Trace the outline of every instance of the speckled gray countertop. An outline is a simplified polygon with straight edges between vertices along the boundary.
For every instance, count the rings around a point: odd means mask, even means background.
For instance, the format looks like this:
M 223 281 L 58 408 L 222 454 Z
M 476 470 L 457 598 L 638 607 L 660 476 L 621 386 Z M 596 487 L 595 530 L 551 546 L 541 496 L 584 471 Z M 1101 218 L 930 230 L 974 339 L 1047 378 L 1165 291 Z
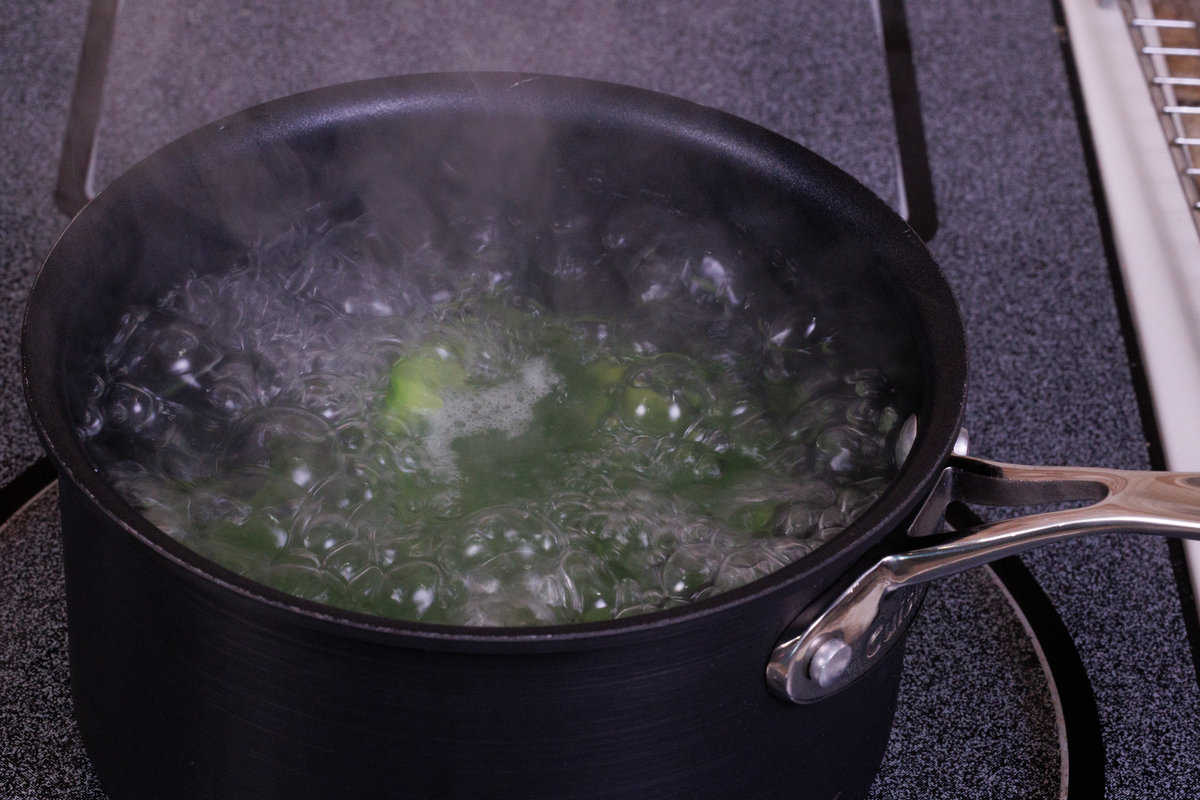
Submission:
M 307 0 L 268 8 L 226 0 L 188 5 L 128 0 L 121 5 L 100 133 L 97 186 L 159 145 L 196 125 L 260 100 L 338 81 L 404 72 L 474 68 L 523 69 L 596 77 L 658 89 L 731 111 L 793 137 L 831 159 L 894 203 L 894 134 L 880 47 L 869 0 L 830 6 L 812 2 L 680 3 L 568 2 L 413 4 Z M 908 12 L 941 226 L 931 246 L 963 306 L 971 355 L 969 424 L 975 453 L 1004 460 L 1146 467 L 1147 454 L 1050 0 L 954 3 L 908 0 Z M 872 794 L 874 798 L 1057 797 L 1060 757 L 1050 694 L 1025 633 L 990 580 L 978 571 L 935 586 L 911 637 L 896 727 Z M 1095 689 L 1106 752 L 1106 795 L 1111 798 L 1200 798 L 1200 697 L 1166 545 L 1152 538 L 1108 536 L 1042 550 L 1025 559 L 1064 619 Z M 26 4 L 2 0 L 0 47 L 5 129 L 0 151 L 0 483 L 9 481 L 39 454 L 19 397 L 15 355 L 19 311 L 36 265 L 65 223 L 50 200 L 86 11 L 83 0 Z M 66 683 L 65 623 L 52 494 L 47 494 L 0 530 L 0 798 L 104 797 L 75 733 Z
M 67 221 L 53 204 L 53 190 L 72 88 L 84 30 L 87 6 L 79 0 L 52 0 L 42 3 L 3 2 L 0 27 L 0 119 L 3 125 L 0 140 L 0 483 L 7 483 L 40 456 L 40 448 L 28 423 L 20 391 L 18 353 L 20 320 L 33 275 Z

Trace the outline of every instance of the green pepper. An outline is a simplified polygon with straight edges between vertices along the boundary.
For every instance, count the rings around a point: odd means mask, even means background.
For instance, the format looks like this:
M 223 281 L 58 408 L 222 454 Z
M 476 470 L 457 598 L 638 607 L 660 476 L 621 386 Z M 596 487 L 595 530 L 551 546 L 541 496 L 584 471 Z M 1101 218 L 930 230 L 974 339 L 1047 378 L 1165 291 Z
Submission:
M 396 362 L 391 369 L 386 404 L 387 411 L 391 414 L 403 417 L 416 413 L 435 411 L 443 407 L 442 392 L 464 386 L 467 374 L 460 361 L 447 347 L 424 347 L 415 353 Z
M 728 520 L 734 528 L 749 532 L 764 532 L 770 530 L 770 525 L 776 515 L 779 503 L 773 500 L 747 503 L 735 509 Z
M 615 385 L 621 381 L 625 374 L 625 367 L 613 358 L 601 358 L 587 366 L 586 375 L 589 381 L 600 386 L 607 387 Z

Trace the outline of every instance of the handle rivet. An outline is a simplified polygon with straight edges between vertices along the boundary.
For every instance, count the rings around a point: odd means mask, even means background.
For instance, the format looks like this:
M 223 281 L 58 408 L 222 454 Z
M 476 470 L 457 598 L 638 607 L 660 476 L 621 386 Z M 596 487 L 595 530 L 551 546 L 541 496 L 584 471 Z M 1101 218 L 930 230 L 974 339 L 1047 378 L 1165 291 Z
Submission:
M 823 689 L 829 688 L 841 678 L 850 665 L 853 653 L 852 648 L 839 637 L 831 637 L 820 644 L 816 649 L 809 662 L 809 678 Z
M 953 446 L 953 454 L 959 456 L 966 457 L 969 453 L 969 435 L 966 428 L 962 426 Z

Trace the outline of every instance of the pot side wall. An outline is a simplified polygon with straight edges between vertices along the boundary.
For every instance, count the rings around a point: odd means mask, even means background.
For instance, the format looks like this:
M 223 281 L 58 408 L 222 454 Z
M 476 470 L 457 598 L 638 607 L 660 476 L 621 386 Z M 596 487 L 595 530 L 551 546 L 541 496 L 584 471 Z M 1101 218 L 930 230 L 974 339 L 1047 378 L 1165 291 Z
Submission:
M 82 735 L 106 789 L 117 800 L 171 796 L 177 798 L 324 798 L 357 792 L 431 798 L 847 798 L 865 794 L 883 754 L 895 706 L 903 648 L 895 647 L 861 680 L 833 698 L 806 707 L 786 704 L 769 695 L 763 678 L 765 661 L 779 633 L 780 600 L 766 613 L 750 604 L 692 625 L 664 626 L 659 638 L 601 648 L 532 653 L 446 652 L 364 638 L 349 627 L 312 626 L 176 568 L 116 525 L 67 479 L 61 491 L 72 687 Z

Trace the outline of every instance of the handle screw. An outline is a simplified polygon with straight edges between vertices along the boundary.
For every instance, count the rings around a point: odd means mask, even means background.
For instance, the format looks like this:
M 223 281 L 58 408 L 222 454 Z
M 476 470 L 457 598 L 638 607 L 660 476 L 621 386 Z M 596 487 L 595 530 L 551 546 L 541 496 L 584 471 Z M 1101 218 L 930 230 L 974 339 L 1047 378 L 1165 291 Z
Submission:
M 820 644 L 816 649 L 809 662 L 809 677 L 822 689 L 829 688 L 839 680 L 850 665 L 853 653 L 852 648 L 839 637 L 831 637 Z

